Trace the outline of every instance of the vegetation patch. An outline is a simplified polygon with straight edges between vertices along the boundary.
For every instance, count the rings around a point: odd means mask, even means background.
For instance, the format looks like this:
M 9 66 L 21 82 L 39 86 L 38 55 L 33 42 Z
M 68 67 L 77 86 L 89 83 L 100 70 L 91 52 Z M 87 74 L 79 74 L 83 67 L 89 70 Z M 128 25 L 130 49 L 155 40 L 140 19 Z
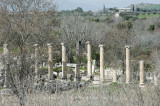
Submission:
M 159 17 L 160 15 L 160 14 L 147 14 L 145 15 L 139 15 L 136 17 L 141 18 L 148 18 L 155 17 Z

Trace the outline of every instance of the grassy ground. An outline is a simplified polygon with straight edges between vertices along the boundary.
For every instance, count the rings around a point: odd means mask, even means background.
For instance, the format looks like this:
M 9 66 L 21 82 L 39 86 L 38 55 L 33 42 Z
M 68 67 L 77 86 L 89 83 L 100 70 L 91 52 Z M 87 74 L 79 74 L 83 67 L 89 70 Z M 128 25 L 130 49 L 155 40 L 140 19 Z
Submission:
M 155 14 L 157 15 L 150 14 L 152 15 L 139 15 L 136 17 L 141 18 L 149 18 L 157 16 L 160 16 L 160 14 Z
M 154 5 L 145 6 L 141 9 L 151 10 L 155 9 L 160 10 L 160 4 L 156 4 Z
M 78 89 L 80 90 L 74 89 L 69 91 L 59 92 L 51 95 L 41 92 L 35 92 L 37 93 L 27 95 L 25 99 L 25 105 L 28 106 L 159 106 L 160 102 L 160 89 L 155 87 L 151 85 L 146 85 L 146 87 L 141 88 L 136 84 L 119 84 L 115 83 L 108 86 L 104 86 L 84 88 Z M 18 98 L 14 97 L 16 96 L 12 96 L 8 97 L 6 96 L 0 98 L 0 105 L 5 106 L 17 106 L 18 104 Z

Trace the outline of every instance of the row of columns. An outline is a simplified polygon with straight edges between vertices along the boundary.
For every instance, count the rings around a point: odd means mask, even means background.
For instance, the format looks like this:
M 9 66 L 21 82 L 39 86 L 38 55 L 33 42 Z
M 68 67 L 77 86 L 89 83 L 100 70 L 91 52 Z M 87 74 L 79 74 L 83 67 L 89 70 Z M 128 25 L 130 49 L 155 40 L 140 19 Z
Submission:
M 52 44 L 47 44 L 48 48 L 48 55 L 49 53 L 48 62 L 48 80 L 52 80 L 53 78 L 53 56 L 52 52 L 53 48 Z M 7 75 L 9 68 L 9 54 L 8 45 L 6 44 L 4 44 L 3 49 L 3 54 L 5 58 L 5 80 L 4 87 L 7 87 L 8 85 L 7 81 L 8 81 Z M 104 45 L 101 44 L 99 45 L 100 49 L 100 80 L 102 83 L 105 79 L 104 68 Z M 130 78 L 130 46 L 125 46 L 126 50 L 126 83 L 130 83 L 131 79 Z M 67 78 L 66 63 L 66 43 L 61 43 L 62 47 L 62 78 L 65 79 Z M 92 76 L 92 70 L 91 65 L 92 67 L 91 52 L 91 44 L 88 40 L 87 45 L 87 68 L 88 76 Z M 39 65 L 39 45 L 37 44 L 35 44 L 35 78 L 36 80 L 40 77 L 38 75 Z M 140 84 L 143 85 L 144 83 L 144 61 L 140 61 Z M 76 68 L 75 77 L 78 78 L 79 74 L 79 65 L 77 65 Z M 116 82 L 117 80 L 117 74 L 115 71 L 113 74 L 113 82 Z M 155 76 L 154 80 L 157 82 L 157 78 Z
M 53 45 L 50 43 L 47 44 L 48 48 L 48 81 L 53 79 Z M 65 43 L 61 43 L 62 47 L 62 79 L 66 79 L 67 78 L 66 65 L 66 47 Z M 38 75 L 39 65 L 39 55 L 38 57 L 39 51 L 39 45 L 37 44 L 33 45 L 35 46 L 35 80 L 37 81 L 39 77 Z
M 125 45 L 126 51 L 126 83 L 129 83 L 127 84 L 131 83 L 131 78 L 130 65 L 130 47 L 132 46 L 128 45 L 126 47 Z M 145 78 L 144 73 L 144 62 L 142 59 L 139 63 L 140 69 L 139 67 L 140 71 L 140 85 L 144 85 L 144 76 Z
M 128 45 L 126 47 L 125 45 L 126 51 L 126 83 L 130 84 L 129 83 L 131 82 L 131 78 L 130 65 L 130 47 L 132 46 Z M 104 67 L 104 45 L 102 44 L 99 45 L 100 49 L 100 81 L 103 82 L 104 82 L 105 78 Z M 92 63 L 91 62 L 91 44 L 89 41 L 85 43 L 87 43 L 87 60 L 88 58 L 87 66 L 88 76 L 92 76 L 92 72 L 91 67 Z M 144 85 L 144 61 L 140 61 L 140 85 Z M 113 73 L 113 82 L 117 82 L 117 74 L 115 70 Z

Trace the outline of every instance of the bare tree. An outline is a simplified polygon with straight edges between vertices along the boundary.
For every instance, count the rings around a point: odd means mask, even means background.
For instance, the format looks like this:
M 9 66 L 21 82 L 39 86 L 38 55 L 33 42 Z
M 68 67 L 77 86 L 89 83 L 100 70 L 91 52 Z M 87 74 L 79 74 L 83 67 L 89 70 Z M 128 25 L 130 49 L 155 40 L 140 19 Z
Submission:
M 17 65 L 17 61 L 12 61 L 12 66 L 13 66 L 10 71 L 10 84 L 13 91 L 18 97 L 20 101 L 19 102 L 21 106 L 25 105 L 24 101 L 26 94 L 26 90 L 28 89 L 29 85 L 28 86 L 29 83 L 33 84 L 31 80 L 33 77 L 34 73 L 32 65 L 33 63 L 31 56 L 31 51 L 33 51 L 33 45 L 34 43 L 45 44 L 50 41 L 52 41 L 49 39 L 53 39 L 53 36 L 50 36 L 51 33 L 58 24 L 58 21 L 55 15 L 56 13 L 55 6 L 52 2 L 44 0 L 1 0 L 0 3 L 0 7 L 1 11 L 0 15 L 1 23 L 1 41 L 9 44 L 11 49 L 10 50 L 12 53 L 13 49 L 17 49 L 17 52 L 13 54 L 16 56 L 20 62 L 19 61 Z

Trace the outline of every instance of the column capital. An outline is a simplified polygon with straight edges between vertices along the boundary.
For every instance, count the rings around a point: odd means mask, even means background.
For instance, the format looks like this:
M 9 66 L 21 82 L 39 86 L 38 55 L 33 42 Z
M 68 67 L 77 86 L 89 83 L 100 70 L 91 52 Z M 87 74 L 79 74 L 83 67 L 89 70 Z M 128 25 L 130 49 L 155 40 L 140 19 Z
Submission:
M 8 44 L 3 44 L 3 47 L 6 48 L 8 47 Z
M 60 44 L 63 45 L 61 46 L 65 46 L 67 43 L 65 42 Z
M 52 46 L 52 43 L 47 43 L 47 46 Z
M 144 60 L 141 60 L 138 62 L 143 63 L 144 63 Z
M 99 44 L 99 47 L 104 47 L 106 45 L 102 44 Z
M 125 48 L 129 48 L 127 49 L 131 48 L 131 45 L 126 45 Z
M 35 47 L 38 47 L 40 45 L 38 44 L 34 44 Z
M 91 42 L 89 41 L 87 41 L 86 44 L 91 44 Z

